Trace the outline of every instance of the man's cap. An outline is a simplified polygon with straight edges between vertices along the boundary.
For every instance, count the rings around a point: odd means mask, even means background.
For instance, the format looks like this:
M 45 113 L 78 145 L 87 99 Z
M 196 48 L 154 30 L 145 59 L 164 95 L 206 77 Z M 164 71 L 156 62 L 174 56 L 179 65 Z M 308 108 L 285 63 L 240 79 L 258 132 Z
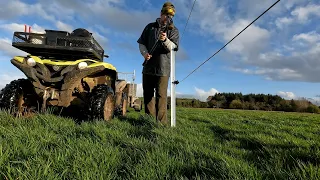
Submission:
M 175 8 L 174 5 L 170 2 L 165 2 L 162 7 L 161 12 L 163 14 L 167 14 L 173 16 L 174 16 L 176 11 L 175 12 Z

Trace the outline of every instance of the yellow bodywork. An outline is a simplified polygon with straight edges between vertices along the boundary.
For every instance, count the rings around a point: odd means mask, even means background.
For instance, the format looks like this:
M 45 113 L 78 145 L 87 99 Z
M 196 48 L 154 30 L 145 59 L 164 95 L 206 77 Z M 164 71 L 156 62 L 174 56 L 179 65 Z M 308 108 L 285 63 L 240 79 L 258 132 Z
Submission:
M 30 57 L 34 59 L 37 63 L 44 64 L 54 65 L 61 66 L 65 66 L 76 65 L 82 62 L 92 62 L 92 64 L 88 65 L 87 68 L 95 67 L 99 66 L 103 66 L 108 69 L 115 70 L 116 72 L 116 68 L 112 65 L 108 63 L 96 61 L 91 59 L 81 59 L 74 61 L 67 61 L 48 59 L 42 59 L 36 56 L 29 55 L 28 57 Z M 16 57 L 12 58 L 21 63 L 23 63 L 25 57 L 23 56 L 14 56 Z

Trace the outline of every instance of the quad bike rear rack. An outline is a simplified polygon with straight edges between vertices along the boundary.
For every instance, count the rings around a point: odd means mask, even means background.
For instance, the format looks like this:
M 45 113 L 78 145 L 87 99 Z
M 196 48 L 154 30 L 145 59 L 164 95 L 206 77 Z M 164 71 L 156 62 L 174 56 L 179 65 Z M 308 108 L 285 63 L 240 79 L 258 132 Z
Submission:
M 66 31 L 46 30 L 45 29 L 45 33 L 18 32 L 14 32 L 12 46 L 35 56 L 39 56 L 45 58 L 53 58 L 61 60 L 69 59 L 77 59 L 82 58 L 95 59 L 102 62 L 104 57 L 105 57 L 103 48 L 99 44 L 92 36 L 87 37 L 75 36 L 70 33 Z

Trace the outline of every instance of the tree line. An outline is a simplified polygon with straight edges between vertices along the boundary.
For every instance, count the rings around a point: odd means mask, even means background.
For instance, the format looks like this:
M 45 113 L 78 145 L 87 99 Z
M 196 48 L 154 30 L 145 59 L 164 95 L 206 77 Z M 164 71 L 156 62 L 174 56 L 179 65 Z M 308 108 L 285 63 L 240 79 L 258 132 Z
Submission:
M 320 113 L 319 106 L 315 105 L 306 99 L 293 100 L 287 100 L 277 95 L 265 94 L 250 94 L 244 95 L 241 93 L 219 93 L 208 97 L 206 102 L 195 99 L 177 98 L 176 102 L 178 107 L 206 108 L 213 108 L 232 109 L 255 110 L 275 111 L 296 112 Z M 170 105 L 170 96 L 168 102 Z

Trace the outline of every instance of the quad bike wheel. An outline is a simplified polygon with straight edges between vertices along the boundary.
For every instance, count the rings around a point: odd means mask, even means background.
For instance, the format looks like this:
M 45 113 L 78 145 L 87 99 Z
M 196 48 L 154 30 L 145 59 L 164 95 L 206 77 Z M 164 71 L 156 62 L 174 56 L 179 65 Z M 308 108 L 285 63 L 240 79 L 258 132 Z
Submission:
M 127 94 L 124 92 L 122 92 L 121 101 L 119 105 L 118 104 L 115 111 L 115 115 L 118 116 L 125 116 L 127 112 L 128 101 Z
M 102 119 L 106 121 L 110 121 L 114 116 L 115 102 L 115 98 L 113 89 L 109 86 L 104 84 L 100 84 L 93 89 L 90 96 L 89 103 L 88 113 L 91 120 L 98 119 Z
M 127 94 L 125 93 L 123 93 L 122 109 L 122 115 L 125 116 L 127 112 L 128 101 Z
M 1 90 L 0 95 L 0 108 L 6 109 L 10 111 L 13 115 L 18 116 L 30 116 L 34 114 L 38 108 L 41 103 L 37 96 L 37 95 L 32 84 L 29 80 L 25 79 L 17 79 L 19 80 L 15 80 L 8 84 L 5 88 Z
M 140 99 L 136 99 L 135 102 L 134 106 L 133 107 L 135 111 L 140 112 L 142 109 L 142 105 L 143 107 L 142 101 Z

